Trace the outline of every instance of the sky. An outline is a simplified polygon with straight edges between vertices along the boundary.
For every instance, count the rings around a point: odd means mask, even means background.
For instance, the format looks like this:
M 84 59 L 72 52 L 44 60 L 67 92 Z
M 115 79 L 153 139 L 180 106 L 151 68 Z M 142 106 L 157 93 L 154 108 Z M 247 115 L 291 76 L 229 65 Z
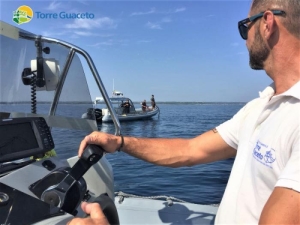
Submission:
M 169 0 L 161 1 L 156 0 L 150 1 L 139 0 L 133 1 L 87 1 L 83 0 L 73 1 L 0 1 L 0 20 L 33 33 L 66 41 L 86 50 L 92 58 L 109 96 L 114 89 L 122 92 L 134 101 L 150 100 L 151 94 L 155 96 L 156 101 L 195 102 L 247 102 L 257 97 L 259 92 L 272 82 L 265 72 L 252 70 L 249 66 L 249 54 L 244 40 L 240 37 L 237 26 L 238 21 L 247 18 L 251 2 L 250 0 L 188 1 Z M 18 25 L 12 20 L 13 12 L 22 5 L 27 5 L 33 10 L 34 14 L 30 22 Z M 96 84 L 89 75 L 88 82 L 91 92 L 91 99 L 101 96 Z M 59 15 L 69 15 L 73 13 L 88 15 L 89 18 L 61 18 Z M 58 14 L 57 18 L 48 18 L 53 14 Z

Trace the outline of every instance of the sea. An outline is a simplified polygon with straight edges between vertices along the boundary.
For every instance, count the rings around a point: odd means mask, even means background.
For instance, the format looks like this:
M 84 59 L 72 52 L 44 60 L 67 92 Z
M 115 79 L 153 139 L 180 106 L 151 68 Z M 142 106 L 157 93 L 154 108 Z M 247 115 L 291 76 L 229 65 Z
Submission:
M 221 201 L 230 173 L 234 159 L 230 159 L 213 163 L 198 165 L 192 167 L 170 168 L 154 165 L 135 158 L 123 152 L 106 156 L 113 166 L 115 179 L 115 190 L 142 196 L 152 196 L 165 195 L 174 197 L 189 202 L 203 204 L 217 204 Z M 131 136 L 155 138 L 192 138 L 214 128 L 229 119 L 240 109 L 246 104 L 242 103 L 175 103 L 173 104 L 158 104 L 160 110 L 160 114 L 152 119 L 132 122 L 121 122 L 122 134 Z M 103 126 L 108 126 L 103 124 L 98 127 Z
M 216 204 L 220 203 L 228 180 L 234 159 L 229 159 L 222 161 L 206 164 L 197 165 L 192 167 L 171 168 L 154 165 L 128 155 L 122 152 L 111 154 L 106 154 L 106 157 L 113 167 L 115 191 L 121 191 L 130 194 L 147 197 L 160 196 L 170 196 L 187 202 L 203 204 Z M 229 119 L 240 109 L 246 104 L 244 103 L 156 103 L 160 109 L 160 113 L 151 119 L 145 120 L 125 122 L 121 122 L 121 131 L 124 136 L 130 136 L 154 138 L 192 138 L 208 130 L 210 130 Z M 61 158 L 65 158 L 73 156 L 77 154 L 78 147 L 82 137 L 74 132 L 70 133 L 64 132 L 55 135 L 54 141 L 65 147 L 56 147 L 56 151 Z M 60 106 L 59 110 L 66 112 L 71 116 L 77 116 L 86 111 L 86 104 L 67 104 Z M 98 128 L 102 132 L 114 133 L 115 129 L 113 124 L 99 123 Z M 5 111 L 6 105 L 0 105 L 1 111 Z M 49 108 L 45 105 L 41 105 L 42 111 Z

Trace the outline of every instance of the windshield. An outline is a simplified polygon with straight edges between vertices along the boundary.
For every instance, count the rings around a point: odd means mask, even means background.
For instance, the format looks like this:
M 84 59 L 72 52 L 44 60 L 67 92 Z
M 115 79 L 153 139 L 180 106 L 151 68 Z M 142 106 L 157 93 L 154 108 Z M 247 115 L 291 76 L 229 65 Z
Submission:
M 83 114 L 87 112 L 89 108 L 93 108 L 93 103 L 90 94 L 85 74 L 80 59 L 76 52 L 70 64 L 64 80 L 62 75 L 70 53 L 69 49 L 57 43 L 50 43 L 46 42 L 42 43 L 44 49 L 42 56 L 47 62 L 44 66 L 44 73 L 47 69 L 47 65 L 53 72 L 52 77 L 46 78 L 47 90 L 38 90 L 43 88 L 36 87 L 36 92 L 30 83 L 33 75 L 24 76 L 25 67 L 32 70 L 35 64 L 36 66 L 37 50 L 34 40 L 18 38 L 17 40 L 0 34 L 0 46 L 1 50 L 0 67 L 0 119 L 33 116 L 40 116 L 44 117 L 51 128 L 54 140 L 56 152 L 59 152 L 64 143 L 64 152 L 69 152 L 65 150 L 70 147 L 70 154 L 61 156 L 65 158 L 72 156 L 76 153 L 81 139 L 90 132 L 98 129 L 96 121 L 92 117 L 88 118 L 83 118 Z M 62 132 L 66 132 L 67 129 L 70 135 L 76 135 L 79 141 L 74 146 L 66 145 L 66 140 L 56 139 Z M 55 98 L 60 81 L 63 85 L 56 103 Z

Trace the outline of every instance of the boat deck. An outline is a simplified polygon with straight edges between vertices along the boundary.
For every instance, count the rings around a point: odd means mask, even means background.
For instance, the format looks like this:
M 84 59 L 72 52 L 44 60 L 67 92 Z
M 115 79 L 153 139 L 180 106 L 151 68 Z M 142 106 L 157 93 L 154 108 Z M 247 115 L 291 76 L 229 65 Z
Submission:
M 120 222 L 120 224 L 205 224 L 214 224 L 214 220 L 218 209 L 218 207 L 209 205 L 201 205 L 190 203 L 185 203 L 173 202 L 173 206 L 168 206 L 168 202 L 161 200 L 146 199 L 136 198 L 126 198 L 119 204 L 120 197 L 115 197 L 115 204 L 117 208 Z

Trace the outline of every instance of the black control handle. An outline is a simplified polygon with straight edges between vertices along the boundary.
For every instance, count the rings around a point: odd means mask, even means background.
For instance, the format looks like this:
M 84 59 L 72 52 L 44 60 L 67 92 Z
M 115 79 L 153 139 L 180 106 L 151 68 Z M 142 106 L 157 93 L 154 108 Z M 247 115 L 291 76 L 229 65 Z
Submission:
M 98 160 L 102 158 L 104 152 L 106 152 L 102 149 L 103 148 L 97 145 L 91 144 L 89 146 L 88 144 L 84 151 L 81 157 L 81 159 L 83 159 L 89 163 L 93 164 L 97 162 L 98 162 Z
M 85 148 L 83 153 L 81 157 L 77 162 L 72 168 L 70 172 L 70 175 L 77 181 L 85 174 L 90 167 L 99 161 L 102 157 L 105 151 L 99 146 L 98 145 L 90 144 Z

